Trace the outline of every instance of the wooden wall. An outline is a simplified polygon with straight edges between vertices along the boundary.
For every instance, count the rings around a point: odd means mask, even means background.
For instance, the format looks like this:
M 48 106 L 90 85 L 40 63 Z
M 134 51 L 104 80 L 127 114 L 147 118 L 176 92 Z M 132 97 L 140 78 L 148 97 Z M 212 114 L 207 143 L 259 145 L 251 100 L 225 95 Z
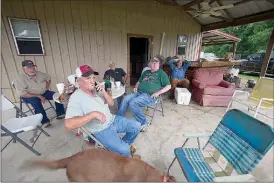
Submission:
M 163 56 L 174 56 L 176 52 L 177 35 L 188 35 L 188 40 L 186 57 L 190 60 L 194 60 L 198 58 L 198 52 L 201 38 L 200 25 L 187 14 L 177 7 L 164 5 L 154 1 L 119 1 L 79 0 L 17 0 L 2 0 L 2 18 L 1 23 L 2 49 L 1 53 L 2 75 L 2 92 L 11 99 L 17 98 L 16 92 L 12 91 L 11 82 L 17 74 L 22 72 L 21 63 L 24 59 L 30 59 L 34 61 L 40 71 L 49 73 L 52 77 L 52 89 L 56 90 L 55 84 L 59 82 L 63 82 L 66 77 L 74 72 L 77 66 L 84 63 L 89 64 L 102 75 L 107 68 L 107 64 L 110 60 L 116 62 L 118 67 L 127 68 L 127 34 L 140 34 L 153 36 L 153 55 L 158 54 L 160 47 L 161 33 L 165 32 L 165 39 L 163 47 Z M 7 17 L 12 17 L 34 19 L 39 19 L 45 52 L 45 56 L 18 56 L 15 47 Z

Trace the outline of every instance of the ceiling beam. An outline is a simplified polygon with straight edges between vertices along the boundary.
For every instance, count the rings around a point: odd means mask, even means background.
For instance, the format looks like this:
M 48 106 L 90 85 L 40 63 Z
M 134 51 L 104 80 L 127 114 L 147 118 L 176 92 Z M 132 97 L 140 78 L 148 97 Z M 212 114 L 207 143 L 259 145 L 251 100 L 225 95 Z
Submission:
M 223 11 L 225 12 L 227 16 L 229 21 L 233 21 L 233 17 L 232 16 L 228 11 L 229 10 L 224 9 Z M 216 1 L 219 6 L 223 6 L 223 4 L 220 0 L 216 0 Z
M 213 42 L 211 43 L 203 43 L 202 46 L 208 46 L 215 45 L 228 44 L 232 44 L 236 42 Z
M 210 15 L 210 17 L 216 18 L 221 20 L 228 21 L 228 22 L 231 21 L 231 20 L 225 17 L 221 16 Z
M 195 1 L 191 1 L 191 2 L 184 5 L 183 6 L 184 10 L 185 10 L 191 7 L 200 3 L 204 1 L 205 0 L 193 0 Z
M 224 22 L 226 21 L 214 23 L 202 26 L 202 32 L 205 31 L 212 30 L 229 27 L 231 26 L 235 26 L 247 24 L 255 22 L 257 22 L 272 19 L 274 19 L 274 9 L 271 9 L 271 10 L 255 14 L 241 17 L 237 18 L 234 19 L 233 22 Z
M 269 2 L 274 5 L 274 0 L 266 0 Z
M 217 0 L 210 0 L 209 3 L 210 5 Z
M 237 5 L 243 4 L 254 0 L 244 0 L 236 3 L 234 3 L 234 6 L 239 6 Z

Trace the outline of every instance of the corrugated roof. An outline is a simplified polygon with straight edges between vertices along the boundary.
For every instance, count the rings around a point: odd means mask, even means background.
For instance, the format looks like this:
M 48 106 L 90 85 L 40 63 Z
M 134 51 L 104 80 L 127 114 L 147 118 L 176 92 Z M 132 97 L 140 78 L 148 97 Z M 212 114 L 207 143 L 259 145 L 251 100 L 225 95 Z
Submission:
M 225 33 L 218 30 L 209 30 L 211 31 L 207 31 L 203 32 L 202 41 L 203 46 L 208 45 L 221 44 L 237 42 L 241 41 L 241 39 L 230 34 Z

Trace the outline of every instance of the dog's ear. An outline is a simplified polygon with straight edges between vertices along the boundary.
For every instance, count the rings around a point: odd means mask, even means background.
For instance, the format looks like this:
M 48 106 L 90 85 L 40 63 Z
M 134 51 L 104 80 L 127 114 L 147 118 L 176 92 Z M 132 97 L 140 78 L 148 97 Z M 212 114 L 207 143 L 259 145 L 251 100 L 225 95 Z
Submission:
M 168 178 L 168 182 L 176 182 L 176 180 L 174 176 L 169 176 Z

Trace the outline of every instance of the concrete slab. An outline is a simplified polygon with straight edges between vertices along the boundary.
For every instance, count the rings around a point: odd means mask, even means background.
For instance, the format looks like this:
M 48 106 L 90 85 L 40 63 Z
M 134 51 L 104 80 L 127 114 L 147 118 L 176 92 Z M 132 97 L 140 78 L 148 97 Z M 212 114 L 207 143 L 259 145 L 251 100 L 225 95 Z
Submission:
M 202 107 L 192 102 L 187 106 L 176 105 L 174 101 L 170 101 L 165 95 L 164 102 L 165 117 L 163 117 L 157 112 L 152 124 L 146 132 L 140 133 L 135 143 L 137 153 L 141 155 L 143 160 L 162 171 L 168 167 L 174 157 L 173 151 L 176 147 L 180 147 L 184 141 L 183 132 L 211 132 L 215 129 L 225 112 L 225 108 L 219 107 Z M 72 155 L 82 150 L 83 138 L 75 136 L 76 131 L 72 132 L 67 132 L 64 127 L 64 120 L 58 120 L 54 119 L 53 124 L 51 128 L 45 129 L 52 137 L 41 136 L 34 148 L 43 154 L 38 157 L 18 143 L 9 145 L 2 153 L 2 163 L 1 165 L 2 181 L 67 181 L 66 175 L 64 170 L 51 171 L 43 169 L 22 169 L 21 166 L 26 160 L 39 159 L 50 159 L 48 160 L 58 159 Z M 258 181 L 262 181 L 273 182 L 273 148 L 259 164 L 253 173 Z M 178 181 L 186 181 L 177 161 L 171 169 L 171 174 L 175 176 Z M 4 114 L 2 122 L 9 117 L 13 116 L 14 111 L 10 111 Z M 191 139 L 187 145 L 189 147 L 197 147 L 197 142 Z M 19 135 L 27 142 L 32 133 Z M 8 141 L 9 137 L 2 137 L 2 146 Z M 266 120 L 267 123 L 273 126 L 273 120 Z M 201 144 L 205 144 L 207 139 L 202 139 Z M 54 117 L 54 111 L 49 111 L 50 115 Z M 133 118 L 129 111 L 126 116 Z M 273 109 L 267 113 L 273 113 Z M 117 109 L 113 108 L 114 114 Z

